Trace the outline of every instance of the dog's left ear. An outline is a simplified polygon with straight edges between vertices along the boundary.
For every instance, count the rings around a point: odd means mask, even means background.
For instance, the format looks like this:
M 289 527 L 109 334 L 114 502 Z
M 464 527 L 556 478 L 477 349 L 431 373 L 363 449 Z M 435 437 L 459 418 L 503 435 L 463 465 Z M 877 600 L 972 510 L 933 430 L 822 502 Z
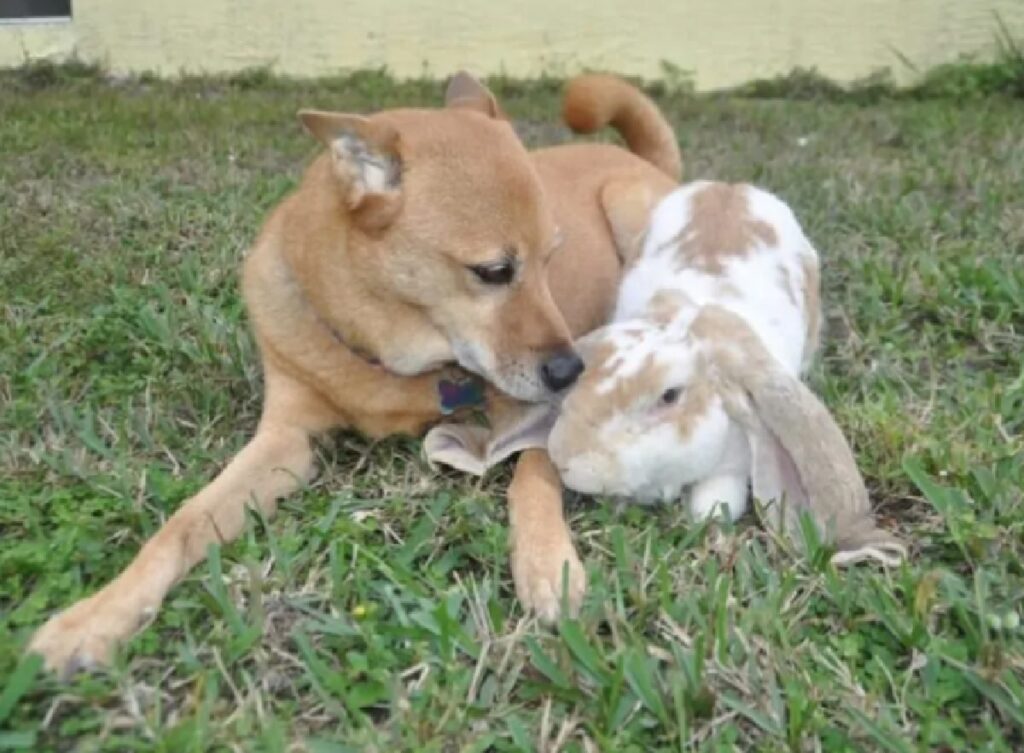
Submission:
M 506 115 L 491 92 L 475 78 L 465 71 L 460 71 L 451 78 L 448 84 L 445 95 L 445 106 L 449 108 L 458 108 L 475 110 L 495 119 L 507 119 Z
M 304 110 L 299 112 L 299 118 L 308 132 L 330 149 L 335 174 L 342 186 L 346 207 L 358 226 L 369 232 L 381 230 L 391 223 L 397 215 L 402 205 L 401 179 L 402 167 L 399 132 L 393 125 L 380 119 L 339 113 Z

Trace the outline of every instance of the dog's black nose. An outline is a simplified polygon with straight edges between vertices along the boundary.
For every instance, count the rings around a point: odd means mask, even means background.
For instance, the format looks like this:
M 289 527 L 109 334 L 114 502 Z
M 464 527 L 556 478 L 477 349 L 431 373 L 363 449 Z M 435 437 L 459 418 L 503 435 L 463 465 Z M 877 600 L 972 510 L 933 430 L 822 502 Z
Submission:
M 541 366 L 541 375 L 544 385 L 553 392 L 558 392 L 572 385 L 583 370 L 585 365 L 578 355 L 572 350 L 559 352 L 548 358 Z

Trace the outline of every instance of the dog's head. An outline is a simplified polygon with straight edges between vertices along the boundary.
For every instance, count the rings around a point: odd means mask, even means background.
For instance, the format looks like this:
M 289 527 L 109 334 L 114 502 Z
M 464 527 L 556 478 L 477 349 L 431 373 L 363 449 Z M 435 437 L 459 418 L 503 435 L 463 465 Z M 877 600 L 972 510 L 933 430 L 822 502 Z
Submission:
M 559 245 L 559 233 L 538 176 L 525 149 L 489 91 L 466 74 L 458 74 L 449 85 L 444 110 L 389 110 L 369 117 L 308 111 L 300 113 L 304 126 L 330 149 L 339 191 L 339 210 L 349 217 L 348 258 L 362 284 L 384 301 L 396 301 L 419 312 L 450 346 L 450 356 L 466 369 L 479 373 L 503 391 L 522 400 L 543 400 L 571 385 L 583 366 L 572 347 L 570 333 L 549 292 L 546 264 Z

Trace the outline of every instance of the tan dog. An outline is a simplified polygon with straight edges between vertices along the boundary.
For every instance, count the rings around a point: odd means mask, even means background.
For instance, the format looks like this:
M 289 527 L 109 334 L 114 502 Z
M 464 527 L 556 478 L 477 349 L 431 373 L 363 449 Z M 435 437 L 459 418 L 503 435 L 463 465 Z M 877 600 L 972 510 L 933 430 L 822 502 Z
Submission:
M 271 213 L 244 264 L 243 292 L 261 354 L 265 383 L 263 412 L 254 437 L 212 483 L 182 505 L 115 581 L 51 619 L 35 634 L 29 649 L 43 654 L 48 666 L 64 673 L 108 661 L 113 648 L 152 618 L 168 590 L 204 557 L 209 544 L 233 540 L 243 529 L 247 504 L 272 516 L 279 498 L 299 488 L 313 474 L 312 436 L 347 426 L 373 436 L 420 432 L 442 417 L 438 389 L 452 360 L 518 400 L 542 401 L 570 385 L 582 368 L 570 340 L 604 322 L 614 301 L 623 258 L 646 223 L 648 209 L 681 177 L 680 154 L 670 127 L 647 97 L 615 77 L 589 76 L 574 80 L 567 91 L 565 117 L 570 126 L 587 132 L 612 122 L 636 154 L 611 145 L 578 144 L 527 153 L 488 90 L 464 73 L 451 81 L 444 110 L 398 109 L 367 117 L 317 112 L 301 113 L 306 128 L 329 148 L 310 165 L 299 187 Z M 584 573 L 563 517 L 560 482 L 545 453 L 534 450 L 521 454 L 509 492 L 514 581 L 523 605 L 550 619 L 559 613 L 563 568 L 568 567 L 568 603 L 577 607 L 585 589 Z

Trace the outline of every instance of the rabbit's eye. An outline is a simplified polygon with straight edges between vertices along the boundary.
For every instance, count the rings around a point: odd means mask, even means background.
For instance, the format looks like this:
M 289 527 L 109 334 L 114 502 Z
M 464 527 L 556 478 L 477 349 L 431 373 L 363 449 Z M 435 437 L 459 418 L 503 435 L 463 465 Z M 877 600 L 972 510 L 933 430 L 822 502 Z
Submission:
M 663 392 L 660 398 L 660 403 L 663 405 L 671 405 L 676 403 L 681 393 L 680 388 L 670 388 Z

